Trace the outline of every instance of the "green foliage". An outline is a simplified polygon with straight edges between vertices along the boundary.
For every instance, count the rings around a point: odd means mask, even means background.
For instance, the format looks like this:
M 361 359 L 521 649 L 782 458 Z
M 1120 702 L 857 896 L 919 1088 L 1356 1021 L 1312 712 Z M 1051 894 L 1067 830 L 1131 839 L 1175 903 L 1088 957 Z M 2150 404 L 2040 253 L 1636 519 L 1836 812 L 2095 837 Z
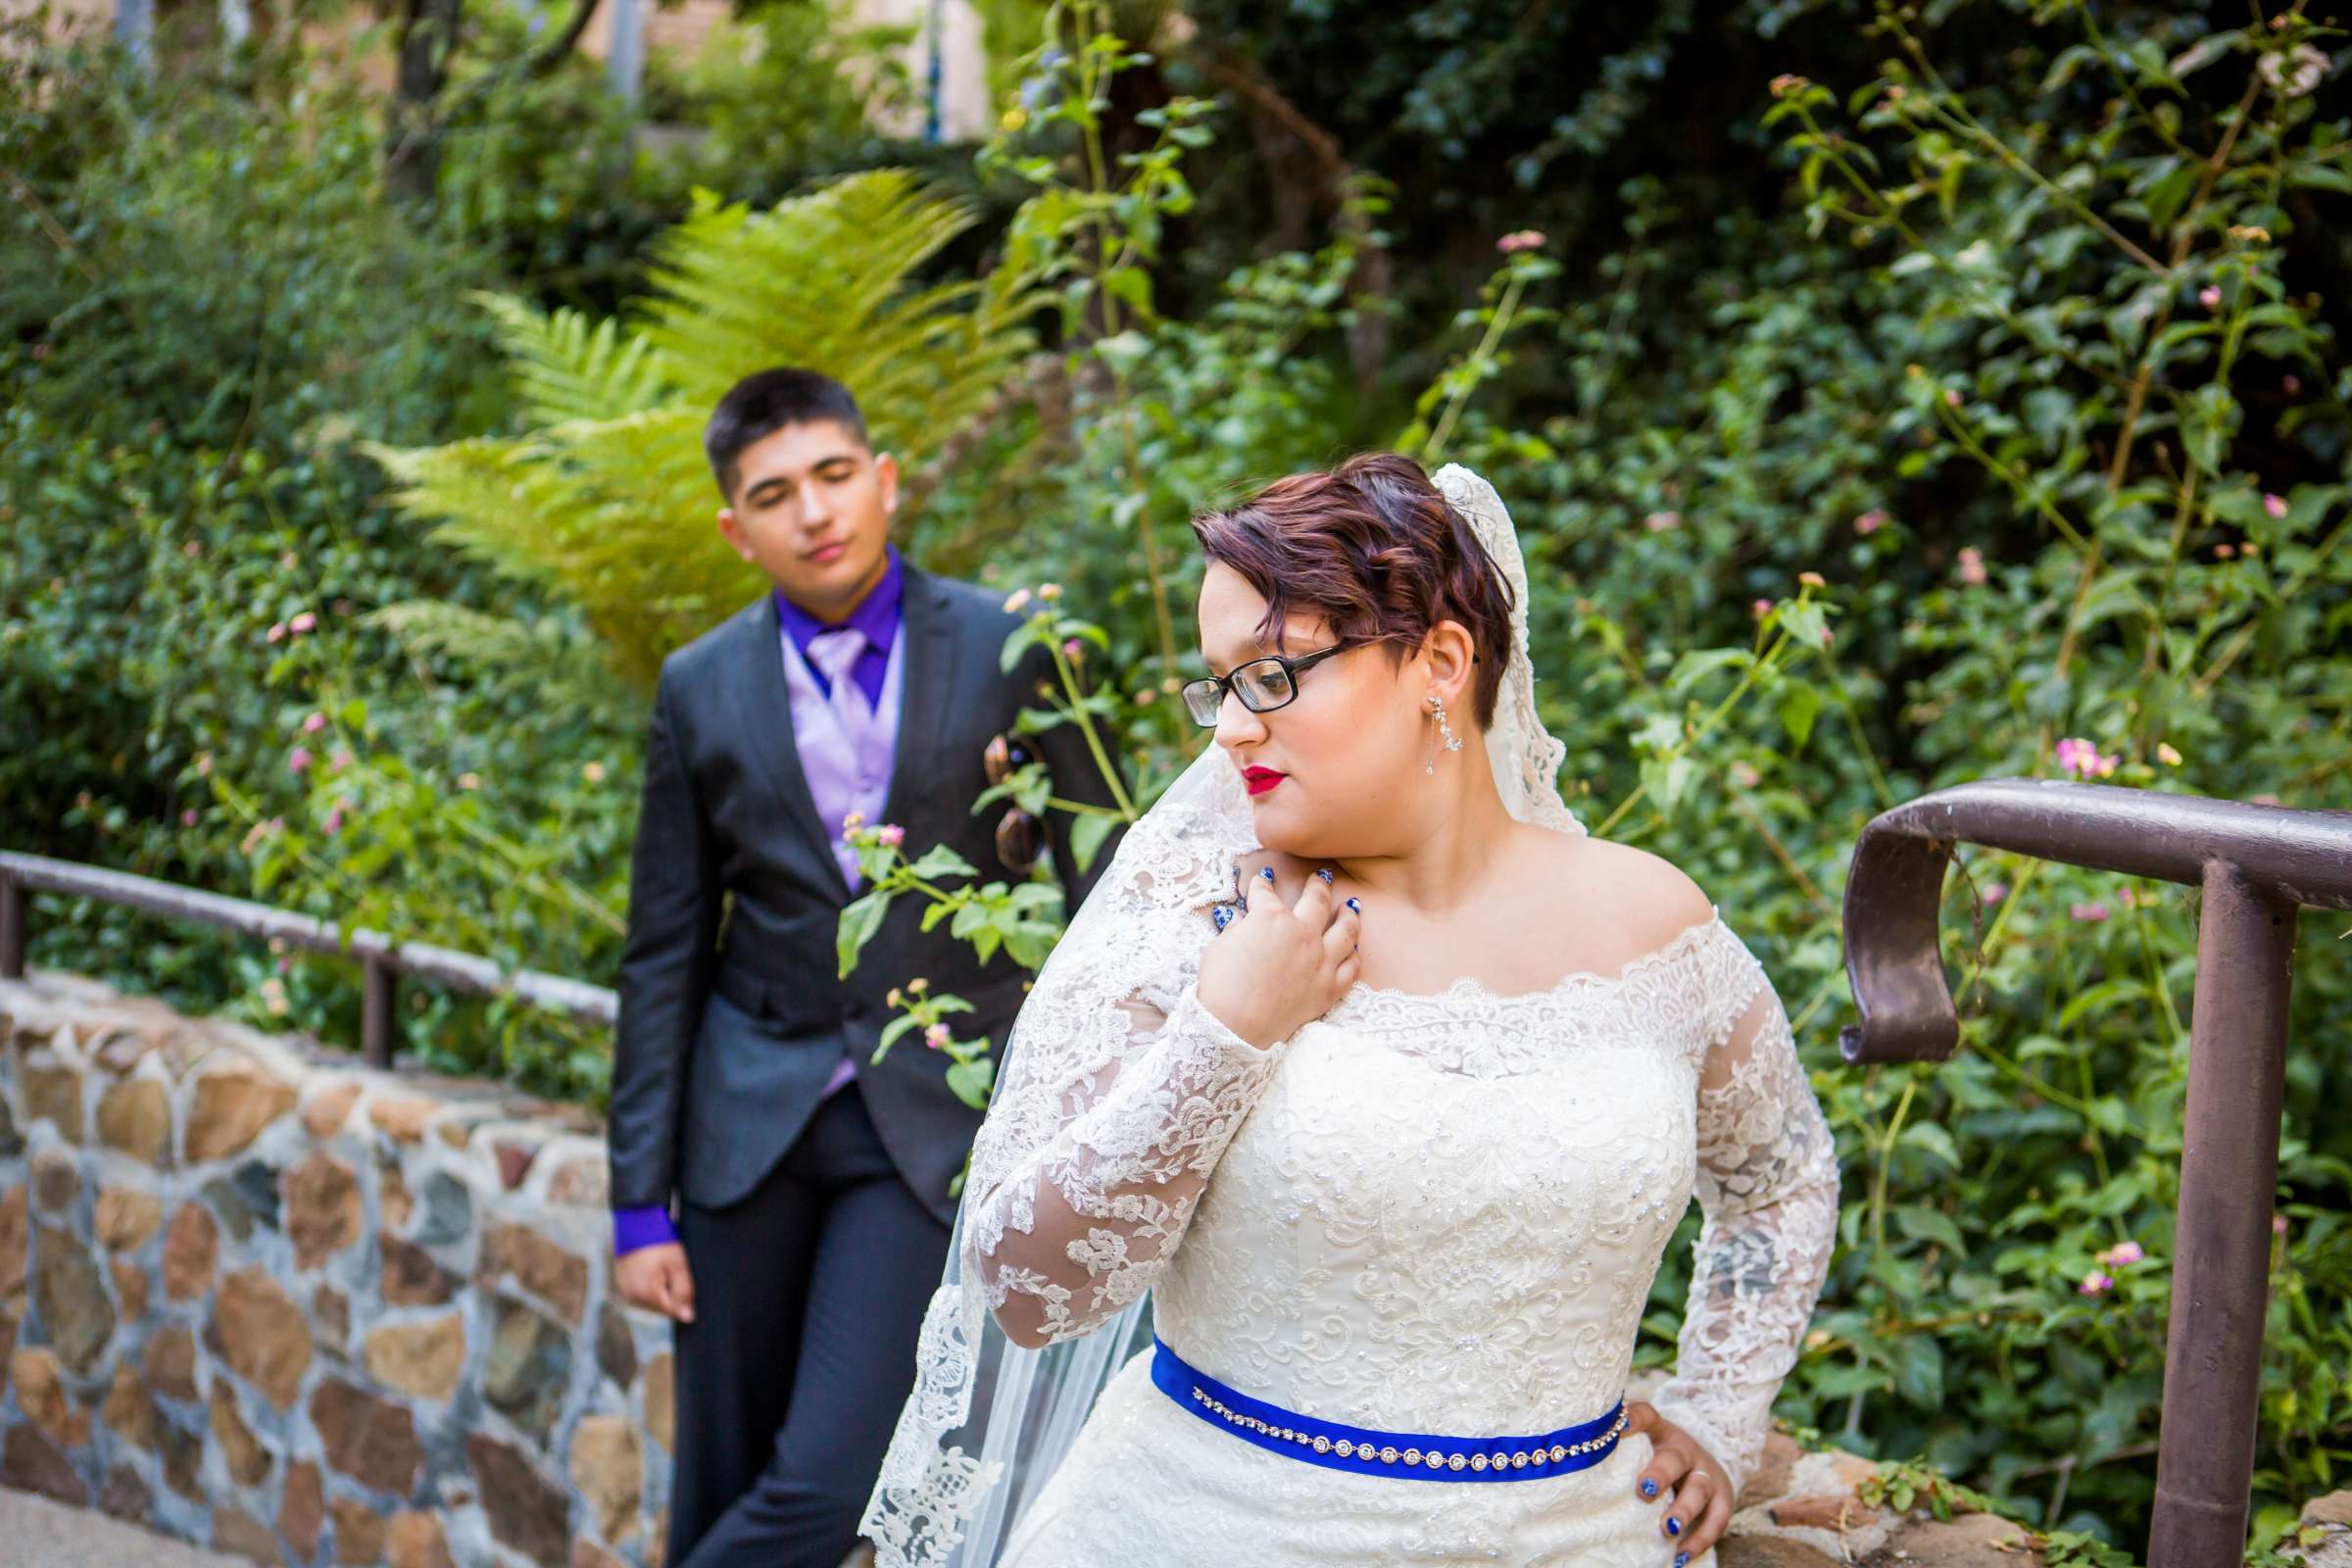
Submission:
M 1120 44 L 1102 6 L 1054 7 L 985 176 L 1025 203 L 999 240 L 904 172 L 823 186 L 772 213 L 707 198 L 658 249 L 626 241 L 589 156 L 533 208 L 528 174 L 481 173 L 510 216 L 461 227 L 600 232 L 612 248 L 575 277 L 530 243 L 536 299 L 462 307 L 494 280 L 465 249 L 383 222 L 368 188 L 368 123 L 328 94 L 297 117 L 255 83 L 163 98 L 97 64 L 12 66 L 0 166 L 23 175 L 0 210 L 1 518 L 33 525 L 0 566 L 0 791 L 48 850 L 270 896 L 586 978 L 610 972 L 635 767 L 633 676 L 757 587 L 710 538 L 701 410 L 734 372 L 795 357 L 843 372 L 918 469 L 922 559 L 1047 604 L 1027 624 L 1073 679 L 1030 726 L 1084 719 L 1148 800 L 1196 738 L 1168 697 L 1199 665 L 1186 623 L 1199 571 L 1183 519 L 1275 474 L 1396 442 L 1479 466 L 1511 504 L 1529 552 L 1539 693 L 1587 821 L 1689 868 L 1758 950 L 1787 1001 L 1846 1172 L 1840 1252 L 1778 1411 L 1789 1423 L 1886 1459 L 1894 1505 L 1992 1505 L 2048 1533 L 2050 1561 L 2127 1562 L 2146 1532 L 2171 1274 L 2196 910 L 2187 891 L 1972 851 L 1943 919 L 1965 1035 L 1948 1064 L 1847 1069 L 1829 1043 L 1847 1011 L 1838 908 L 1849 847 L 1872 813 L 1944 782 L 2021 773 L 2327 808 L 2352 808 L 2349 373 L 2334 325 L 2347 288 L 2346 125 L 2325 27 L 2214 8 L 1946 0 L 1918 15 L 1823 0 L 1698 8 L 1425 6 L 1377 15 L 1296 0 L 1260 39 L 1210 5 L 1191 45 L 1162 61 Z M 2302 1498 L 2340 1486 L 2352 1447 L 2352 1139 L 2341 1122 L 2352 992 L 2338 917 L 2310 915 L 2297 969 L 2249 1560 L 2274 1561 Z M 348 975 L 43 905 L 37 955 L 227 996 L 256 1018 L 347 1028 Z M 1263 172 L 1190 87 L 1250 64 L 1360 172 L 1320 248 L 1262 253 Z M 597 1044 L 419 992 L 409 1038 L 444 1060 L 592 1090 Z M 874 838 L 870 870 L 974 937 L 1041 952 L 1057 918 L 1046 884 L 996 887 Z M 983 1096 L 989 1043 L 954 1038 L 955 1002 L 904 987 L 891 1041 L 919 1030 Z M 434 544 L 381 503 L 357 442 L 372 439 L 459 549 Z M 1675 1247 L 1646 1315 L 1642 1358 L 1669 1357 L 1688 1278 Z M 647 269 L 656 292 L 642 314 L 614 317 L 609 279 Z M 1030 314 L 1050 306 L 1058 347 L 1022 358 Z M 986 802 L 1056 808 L 1031 773 Z M 1353 354 L 1381 326 L 1406 347 L 1382 366 Z M 543 138 L 549 110 L 493 99 Z
M 1023 322 L 1036 306 L 1025 278 L 1003 269 L 982 279 L 919 284 L 915 271 L 972 221 L 967 206 L 936 194 L 905 171 L 853 174 L 760 214 L 699 196 L 694 213 L 657 244 L 652 295 L 627 324 L 495 298 L 486 303 L 514 369 L 529 432 L 517 438 L 477 438 L 438 448 L 373 449 L 401 485 L 400 504 L 411 515 L 438 522 L 436 537 L 578 608 L 622 681 L 648 689 L 663 656 L 758 593 L 760 579 L 718 541 L 710 520 L 716 505 L 700 436 L 710 406 L 740 376 L 774 364 L 819 365 L 857 389 L 877 448 L 918 460 L 944 436 L 969 421 L 1029 342 Z

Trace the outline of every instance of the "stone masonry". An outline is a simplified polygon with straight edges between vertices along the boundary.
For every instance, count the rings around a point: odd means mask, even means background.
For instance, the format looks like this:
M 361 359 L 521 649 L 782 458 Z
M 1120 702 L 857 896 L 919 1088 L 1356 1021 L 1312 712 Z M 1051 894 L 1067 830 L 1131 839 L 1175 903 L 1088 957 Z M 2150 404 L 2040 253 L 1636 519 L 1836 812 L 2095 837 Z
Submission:
M 303 1042 L 181 1015 L 63 975 L 0 983 L 0 1484 L 89 1506 L 256 1563 L 401 1568 L 654 1568 L 660 1561 L 671 1428 L 669 1335 L 662 1319 L 622 1309 L 610 1292 L 605 1150 L 591 1115 L 485 1083 L 376 1073 Z

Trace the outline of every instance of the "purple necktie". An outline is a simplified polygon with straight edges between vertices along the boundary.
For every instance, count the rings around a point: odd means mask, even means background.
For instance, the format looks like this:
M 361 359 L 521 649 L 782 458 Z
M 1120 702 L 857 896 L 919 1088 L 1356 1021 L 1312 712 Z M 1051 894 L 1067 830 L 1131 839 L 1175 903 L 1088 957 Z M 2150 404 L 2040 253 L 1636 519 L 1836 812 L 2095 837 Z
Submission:
M 841 626 L 818 633 L 808 646 L 808 662 L 827 679 L 827 705 L 854 756 L 862 756 L 874 716 L 852 670 L 868 644 L 866 636 L 854 626 Z

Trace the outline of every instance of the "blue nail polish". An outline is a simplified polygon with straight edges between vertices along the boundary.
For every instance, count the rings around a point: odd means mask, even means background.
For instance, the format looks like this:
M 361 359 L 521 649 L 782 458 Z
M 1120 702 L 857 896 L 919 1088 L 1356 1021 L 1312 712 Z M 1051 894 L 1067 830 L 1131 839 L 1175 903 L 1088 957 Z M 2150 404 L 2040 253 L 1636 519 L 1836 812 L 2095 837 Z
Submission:
M 1271 866 L 1261 867 L 1259 874 L 1262 878 L 1270 883 L 1275 880 L 1275 874 Z
M 1217 930 L 1221 932 L 1225 929 L 1233 918 L 1233 912 L 1230 908 L 1220 905 L 1212 908 L 1212 920 Z
M 1361 906 L 1357 898 L 1351 896 L 1345 901 L 1348 907 L 1360 913 Z
M 1682 1523 L 1678 1518 L 1670 1516 L 1666 1522 L 1666 1528 L 1669 1536 L 1679 1536 L 1682 1530 Z
M 1689 1552 L 1685 1551 L 1677 1554 L 1674 1563 L 1674 1568 L 1685 1568 L 1690 1558 Z
M 1658 1492 L 1658 1485 L 1654 1478 L 1644 1477 L 1641 1483 L 1641 1491 L 1644 1496 L 1655 1496 Z
M 1335 874 L 1331 868 L 1326 867 L 1318 870 L 1316 874 L 1327 885 L 1333 883 L 1335 879 Z

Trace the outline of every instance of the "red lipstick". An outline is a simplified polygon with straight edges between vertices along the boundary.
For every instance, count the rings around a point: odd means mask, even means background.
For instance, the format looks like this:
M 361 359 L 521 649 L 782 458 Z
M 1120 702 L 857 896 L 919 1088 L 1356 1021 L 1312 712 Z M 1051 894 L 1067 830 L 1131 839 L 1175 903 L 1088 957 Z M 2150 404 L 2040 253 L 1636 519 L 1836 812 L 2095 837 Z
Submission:
M 1243 768 L 1243 774 L 1249 793 L 1253 797 L 1268 792 L 1282 782 L 1288 775 L 1259 765 Z

